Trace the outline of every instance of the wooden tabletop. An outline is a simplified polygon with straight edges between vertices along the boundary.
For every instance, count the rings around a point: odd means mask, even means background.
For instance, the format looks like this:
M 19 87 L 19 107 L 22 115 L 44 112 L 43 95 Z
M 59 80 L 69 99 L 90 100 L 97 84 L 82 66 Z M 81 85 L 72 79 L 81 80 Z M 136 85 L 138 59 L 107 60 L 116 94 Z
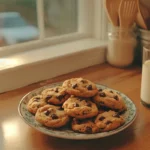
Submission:
M 29 86 L 16 90 L 10 92 L 4 93 L 0 95 L 0 150 L 95 150 L 109 150 L 107 149 L 116 150 L 150 150 L 150 109 L 143 106 L 140 102 L 140 95 L 141 73 L 141 68 L 135 66 L 127 69 L 120 69 L 112 67 L 106 64 L 103 64 L 84 69 L 79 71 L 68 74 L 39 83 L 33 84 Z M 79 141 L 60 139 L 51 137 L 43 134 L 37 131 L 26 124 L 22 120 L 18 114 L 17 108 L 20 100 L 25 94 L 32 90 L 45 85 L 56 82 L 65 80 L 73 77 L 83 77 L 95 82 L 106 85 L 122 92 L 130 97 L 136 105 L 138 113 L 137 117 L 133 124 L 125 130 L 115 135 L 114 135 L 100 139 L 84 141 Z

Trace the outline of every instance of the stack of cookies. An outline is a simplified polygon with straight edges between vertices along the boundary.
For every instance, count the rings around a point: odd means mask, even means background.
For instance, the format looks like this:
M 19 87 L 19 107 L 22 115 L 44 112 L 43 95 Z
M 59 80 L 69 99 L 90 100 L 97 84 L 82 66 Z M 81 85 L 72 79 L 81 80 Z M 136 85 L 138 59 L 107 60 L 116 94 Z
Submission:
M 71 123 L 71 129 L 76 132 L 85 133 L 95 133 L 108 131 L 113 130 L 121 126 L 125 122 L 123 118 L 120 114 L 126 110 L 126 106 L 120 95 L 114 91 L 107 89 L 98 89 L 96 85 L 92 82 L 86 79 L 80 78 L 73 78 L 63 82 L 62 86 L 59 86 L 43 90 L 40 95 L 35 96 L 30 99 L 27 106 L 28 111 L 35 115 L 36 122 L 37 121 L 45 126 L 52 128 L 59 128 L 67 125 Z

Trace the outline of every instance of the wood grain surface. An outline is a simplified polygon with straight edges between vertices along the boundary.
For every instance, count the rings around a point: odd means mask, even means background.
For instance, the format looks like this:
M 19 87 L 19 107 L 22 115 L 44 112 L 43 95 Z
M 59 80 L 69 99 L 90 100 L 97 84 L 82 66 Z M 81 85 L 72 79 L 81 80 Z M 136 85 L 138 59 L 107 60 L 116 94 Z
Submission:
M 1 94 L 0 97 L 0 150 L 150 150 L 150 109 L 143 106 L 140 102 L 140 96 L 141 74 L 141 68 L 134 66 L 129 68 L 123 69 L 119 69 L 111 66 L 107 64 L 98 65 L 80 70 L 75 72 L 60 76 L 49 80 L 34 84 L 30 85 L 26 87 L 9 92 Z M 86 78 L 94 82 L 106 85 L 122 92 L 130 97 L 136 105 L 138 113 L 137 117 L 133 124 L 128 128 L 118 134 L 100 139 L 84 141 L 79 141 L 60 139 L 51 137 L 43 134 L 37 131 L 29 126 L 23 122 L 23 120 L 19 117 L 17 108 L 20 100 L 24 95 L 32 90 L 45 85 L 65 80 L 73 77 L 81 77 Z

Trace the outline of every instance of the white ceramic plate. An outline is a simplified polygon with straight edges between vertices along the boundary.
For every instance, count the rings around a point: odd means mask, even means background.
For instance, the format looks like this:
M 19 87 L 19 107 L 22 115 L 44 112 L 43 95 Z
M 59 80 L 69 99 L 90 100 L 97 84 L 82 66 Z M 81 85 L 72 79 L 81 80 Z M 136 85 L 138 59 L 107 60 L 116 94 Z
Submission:
M 30 98 L 41 93 L 41 91 L 42 91 L 47 88 L 52 87 L 59 85 L 61 85 L 61 83 L 56 83 L 54 84 L 53 84 L 36 89 L 37 90 L 32 91 L 23 97 L 20 102 L 18 108 L 19 113 L 23 120 L 29 125 L 35 129 L 45 134 L 55 137 L 67 139 L 82 140 L 94 139 L 101 138 L 112 135 L 118 133 L 123 130 L 127 128 L 128 126 L 132 124 L 136 117 L 136 108 L 134 104 L 129 97 L 128 97 L 122 93 L 113 89 L 109 89 L 117 92 L 122 96 L 125 103 L 127 107 L 127 111 L 123 114 L 123 116 L 125 120 L 125 124 L 118 128 L 114 130 L 107 132 L 91 134 L 87 134 L 77 133 L 74 132 L 68 128 L 58 129 L 51 129 L 44 126 L 39 123 L 34 119 L 34 115 L 31 114 L 26 108 L 26 106 Z M 97 84 L 97 87 L 102 89 L 109 88 L 107 86 Z

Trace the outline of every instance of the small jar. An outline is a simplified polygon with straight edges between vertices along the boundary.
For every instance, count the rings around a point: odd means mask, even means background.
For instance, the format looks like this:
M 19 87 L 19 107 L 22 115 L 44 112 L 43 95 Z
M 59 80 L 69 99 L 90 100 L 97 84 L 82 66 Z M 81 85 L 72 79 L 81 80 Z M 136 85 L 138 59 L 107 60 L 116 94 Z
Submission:
M 139 29 L 140 34 L 139 32 L 140 35 L 140 39 L 143 41 L 149 41 L 150 43 L 150 31 L 149 30 Z M 146 46 L 148 45 L 143 45 Z
M 108 63 L 114 66 L 119 67 L 126 67 L 132 64 L 133 60 L 134 60 L 134 56 L 135 48 L 137 43 L 136 39 L 136 35 L 133 29 L 126 29 L 117 27 L 113 27 L 109 33 L 108 36 L 109 40 L 108 44 L 107 59 Z
M 142 66 L 142 59 L 143 51 L 143 47 L 147 47 L 150 43 L 150 31 L 148 30 L 141 29 L 137 28 L 137 40 L 138 42 L 135 55 L 136 55 L 135 58 L 136 64 L 140 64 L 138 65 Z
M 140 37 L 142 49 L 141 47 L 142 51 L 143 54 L 143 47 L 149 47 L 150 43 L 150 31 L 146 30 L 140 29 Z

